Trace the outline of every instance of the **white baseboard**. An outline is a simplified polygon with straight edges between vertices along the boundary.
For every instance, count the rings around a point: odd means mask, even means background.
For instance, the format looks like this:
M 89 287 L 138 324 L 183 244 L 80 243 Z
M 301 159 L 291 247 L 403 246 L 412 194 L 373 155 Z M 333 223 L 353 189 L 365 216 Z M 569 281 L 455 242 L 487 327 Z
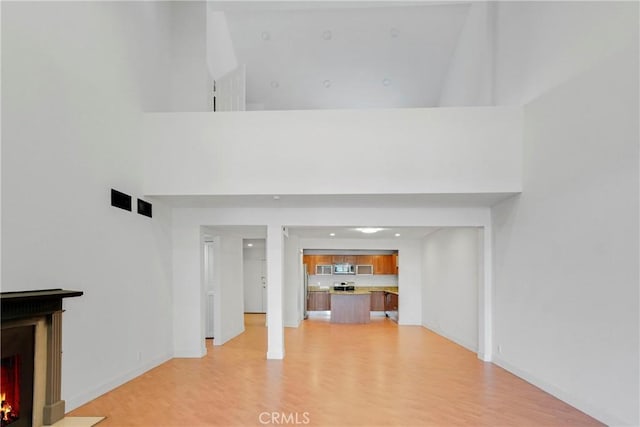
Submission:
M 280 360 L 284 359 L 284 351 L 268 351 L 267 354 L 266 358 L 270 360 Z
M 422 324 L 423 327 L 449 340 L 457 344 L 474 353 L 478 353 L 478 349 L 472 345 L 463 341 L 458 338 L 448 334 L 444 332 L 438 328 L 431 326 L 433 325 Z M 479 358 L 481 356 L 478 354 Z M 485 359 L 480 358 L 483 360 Z
M 632 426 L 631 422 L 626 422 L 614 416 L 607 411 L 592 404 L 579 399 L 551 384 L 507 362 L 494 354 L 493 359 L 493 363 L 521 378 L 535 386 L 559 399 L 590 416 L 604 423 L 609 426 Z
M 223 336 L 218 339 L 214 337 L 213 344 L 215 346 L 220 346 L 233 339 L 245 332 L 245 328 L 243 323 L 242 326 L 234 331 L 230 331 L 226 336 Z M 206 350 L 205 353 L 206 355 Z
M 165 355 L 155 358 L 122 375 L 116 377 L 111 380 L 104 383 L 85 392 L 65 400 L 65 411 L 68 412 L 77 408 L 89 402 L 106 393 L 127 382 L 164 363 L 172 358 L 172 354 L 165 354 Z
M 207 352 L 206 351 L 206 347 L 203 347 L 199 349 L 175 349 L 173 356 L 175 358 L 201 358 L 205 356 Z
M 478 359 L 482 360 L 484 362 L 492 362 L 492 357 L 487 354 L 482 352 L 478 352 L 477 355 Z

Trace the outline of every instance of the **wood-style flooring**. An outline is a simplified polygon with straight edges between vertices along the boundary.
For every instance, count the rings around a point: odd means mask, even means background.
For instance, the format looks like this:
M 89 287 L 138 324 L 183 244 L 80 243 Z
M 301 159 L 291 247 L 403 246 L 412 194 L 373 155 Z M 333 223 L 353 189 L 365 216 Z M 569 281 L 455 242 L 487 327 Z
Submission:
M 99 427 L 142 426 L 227 426 L 254 425 L 367 426 L 575 426 L 601 425 L 599 422 L 493 364 L 481 362 L 475 354 L 419 326 L 400 326 L 385 317 L 372 319 L 372 323 L 360 325 L 332 324 L 325 319 L 307 319 L 300 328 L 285 328 L 286 357 L 283 361 L 266 360 L 266 333 L 264 315 L 245 315 L 246 332 L 221 347 L 213 347 L 211 341 L 207 341 L 208 355 L 201 359 L 173 359 L 70 413 L 71 416 L 107 416 Z

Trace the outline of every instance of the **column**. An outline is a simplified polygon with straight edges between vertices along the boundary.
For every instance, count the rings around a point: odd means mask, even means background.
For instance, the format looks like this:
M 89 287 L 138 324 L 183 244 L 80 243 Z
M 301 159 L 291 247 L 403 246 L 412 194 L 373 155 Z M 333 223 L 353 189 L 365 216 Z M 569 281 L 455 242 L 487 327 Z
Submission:
M 478 248 L 479 260 L 479 276 L 478 280 L 479 284 L 478 301 L 478 358 L 489 363 L 493 359 L 492 308 L 493 301 L 492 266 L 493 261 L 492 242 L 492 232 L 491 225 L 489 223 L 479 230 Z
M 65 413 L 65 401 L 61 399 L 61 367 L 62 345 L 62 311 L 56 311 L 48 318 L 47 343 L 47 376 L 45 398 L 45 403 L 43 411 L 44 425 L 51 425 L 62 419 Z
M 268 280 L 267 293 L 267 319 L 268 337 L 267 359 L 284 359 L 284 333 L 283 310 L 283 258 L 284 242 L 282 225 L 267 225 L 266 255 L 267 261 L 267 276 Z

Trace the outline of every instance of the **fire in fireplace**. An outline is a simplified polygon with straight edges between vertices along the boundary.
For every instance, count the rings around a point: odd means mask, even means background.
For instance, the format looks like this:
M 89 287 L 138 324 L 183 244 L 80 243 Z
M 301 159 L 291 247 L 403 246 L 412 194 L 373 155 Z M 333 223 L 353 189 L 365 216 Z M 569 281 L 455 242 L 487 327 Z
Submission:
M 8 426 L 15 427 L 31 426 L 33 410 L 34 347 L 35 327 L 29 324 L 28 326 L 2 327 L 0 358 L 0 396 L 1 400 L 0 419 L 0 427 Z
M 21 358 L 19 354 L 0 359 L 0 398 L 1 402 L 0 413 L 0 425 L 3 427 L 11 424 L 20 418 L 20 380 Z

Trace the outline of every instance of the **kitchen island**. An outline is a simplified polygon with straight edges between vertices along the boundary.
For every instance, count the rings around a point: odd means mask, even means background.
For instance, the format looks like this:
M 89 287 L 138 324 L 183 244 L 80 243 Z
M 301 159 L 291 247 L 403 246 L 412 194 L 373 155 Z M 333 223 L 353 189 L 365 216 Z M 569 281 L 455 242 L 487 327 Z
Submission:
M 353 323 L 357 324 L 370 322 L 370 301 L 371 295 L 369 291 L 362 291 L 357 290 L 353 291 L 331 291 L 331 314 L 330 321 L 333 323 Z

